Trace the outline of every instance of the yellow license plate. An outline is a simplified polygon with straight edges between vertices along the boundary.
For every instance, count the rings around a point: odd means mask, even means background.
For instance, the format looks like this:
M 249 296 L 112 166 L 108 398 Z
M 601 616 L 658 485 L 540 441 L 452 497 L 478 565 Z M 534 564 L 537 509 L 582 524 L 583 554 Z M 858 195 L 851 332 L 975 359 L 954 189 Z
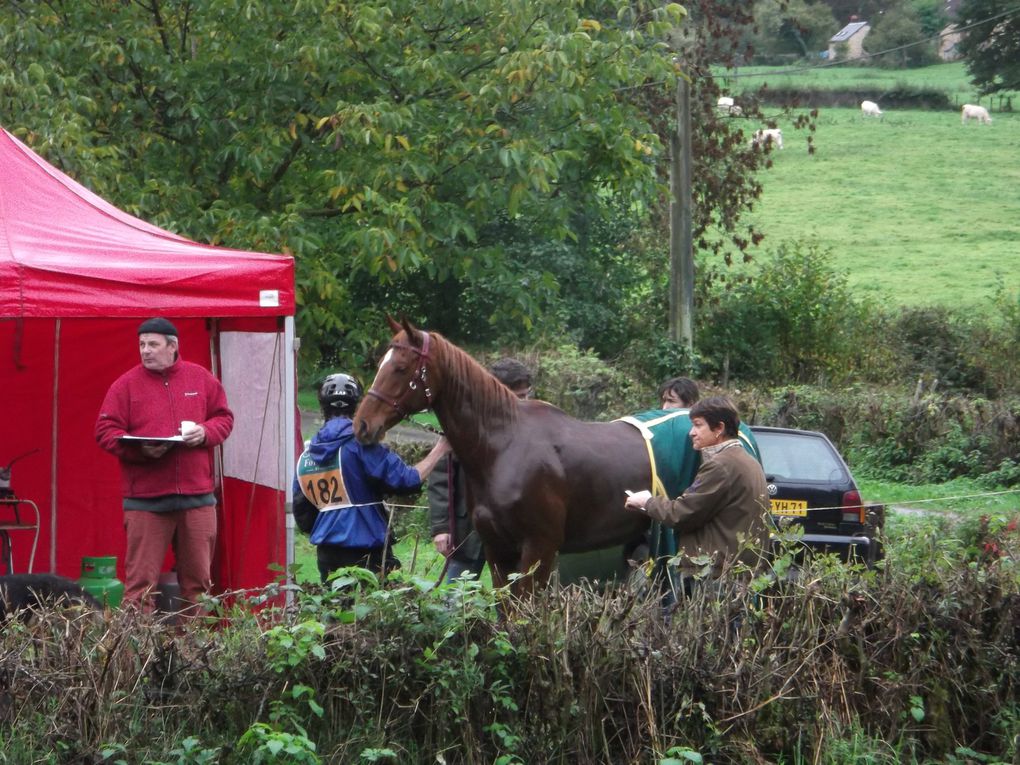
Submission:
M 776 515 L 791 516 L 807 516 L 807 502 L 802 500 L 770 499 L 771 508 L 771 512 Z

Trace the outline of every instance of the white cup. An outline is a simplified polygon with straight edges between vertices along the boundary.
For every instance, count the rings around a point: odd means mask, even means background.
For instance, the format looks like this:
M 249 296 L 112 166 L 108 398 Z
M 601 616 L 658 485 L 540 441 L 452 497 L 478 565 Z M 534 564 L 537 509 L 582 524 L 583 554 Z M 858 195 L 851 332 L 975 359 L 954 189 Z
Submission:
M 185 435 L 192 430 L 196 429 L 196 423 L 192 421 L 181 421 L 180 430 L 182 436 Z

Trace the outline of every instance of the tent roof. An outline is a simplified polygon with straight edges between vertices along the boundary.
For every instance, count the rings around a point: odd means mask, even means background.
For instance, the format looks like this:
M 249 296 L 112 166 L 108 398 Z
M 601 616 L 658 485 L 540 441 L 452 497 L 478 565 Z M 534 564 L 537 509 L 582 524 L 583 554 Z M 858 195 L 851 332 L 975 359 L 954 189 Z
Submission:
M 0 128 L 0 317 L 134 317 L 156 315 L 219 317 L 277 316 L 294 314 L 294 266 L 292 257 L 235 250 L 199 244 L 159 228 L 119 210 L 43 160 L 9 132 Z

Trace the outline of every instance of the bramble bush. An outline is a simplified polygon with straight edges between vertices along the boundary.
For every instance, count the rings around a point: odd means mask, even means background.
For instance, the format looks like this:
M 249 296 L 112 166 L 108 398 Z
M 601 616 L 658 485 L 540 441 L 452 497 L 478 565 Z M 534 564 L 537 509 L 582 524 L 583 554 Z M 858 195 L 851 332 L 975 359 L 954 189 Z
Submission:
M 941 307 L 887 309 L 855 297 L 847 284 L 846 275 L 833 269 L 831 255 L 811 240 L 783 245 L 738 279 L 706 279 L 698 298 L 696 343 L 701 375 L 729 384 L 757 385 L 796 384 L 839 385 L 862 383 L 912 387 L 920 380 L 925 388 L 993 398 L 1020 394 L 1020 294 L 1000 288 L 988 314 L 960 313 Z
M 764 762 L 903 763 L 1009 762 L 1016 755 L 1020 716 L 1020 576 L 1016 519 L 995 517 L 949 529 L 946 519 L 912 525 L 886 543 L 887 561 L 871 571 L 821 556 L 809 562 L 798 577 L 724 580 L 718 588 L 703 587 L 666 619 L 658 598 L 628 587 L 602 593 L 586 587 L 552 588 L 523 603 L 471 580 L 438 586 L 401 570 L 382 583 L 366 570 L 341 570 L 332 584 L 296 588 L 292 607 L 253 611 L 240 594 L 213 619 L 174 626 L 149 616 L 115 610 L 104 621 L 51 613 L 29 625 L 13 621 L 0 635 L 0 736 L 10 761 L 65 763 L 429 762 L 466 763 L 588 763 L 700 761 L 740 765 Z
M 757 421 L 762 424 L 821 430 L 836 443 L 856 471 L 885 480 L 915 484 L 943 482 L 958 477 L 974 478 L 991 487 L 1020 484 L 1020 397 L 992 400 L 945 392 L 924 392 L 920 386 L 911 393 L 903 390 L 870 388 L 860 385 L 834 389 L 795 385 L 773 391 L 773 406 L 767 407 Z
M 873 369 L 878 363 L 872 358 L 878 350 L 868 338 L 874 335 L 874 307 L 854 297 L 844 275 L 832 269 L 830 254 L 809 241 L 781 246 L 745 279 L 716 284 L 698 300 L 697 344 L 706 372 L 718 377 L 753 383 L 781 380 L 792 384 L 822 381 L 845 382 L 855 371 Z

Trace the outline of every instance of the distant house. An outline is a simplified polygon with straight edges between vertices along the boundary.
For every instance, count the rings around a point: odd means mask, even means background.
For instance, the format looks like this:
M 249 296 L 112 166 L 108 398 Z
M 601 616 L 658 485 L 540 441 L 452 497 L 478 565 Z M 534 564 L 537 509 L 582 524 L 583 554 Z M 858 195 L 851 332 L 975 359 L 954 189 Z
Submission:
M 943 29 L 939 34 L 938 53 L 939 58 L 944 61 L 953 61 L 958 60 L 961 56 L 958 45 L 962 38 L 962 34 L 955 24 L 950 24 Z
M 857 59 L 864 56 L 863 43 L 864 39 L 870 31 L 870 25 L 863 21 L 852 21 L 830 38 L 828 48 L 828 60 L 844 59 Z

